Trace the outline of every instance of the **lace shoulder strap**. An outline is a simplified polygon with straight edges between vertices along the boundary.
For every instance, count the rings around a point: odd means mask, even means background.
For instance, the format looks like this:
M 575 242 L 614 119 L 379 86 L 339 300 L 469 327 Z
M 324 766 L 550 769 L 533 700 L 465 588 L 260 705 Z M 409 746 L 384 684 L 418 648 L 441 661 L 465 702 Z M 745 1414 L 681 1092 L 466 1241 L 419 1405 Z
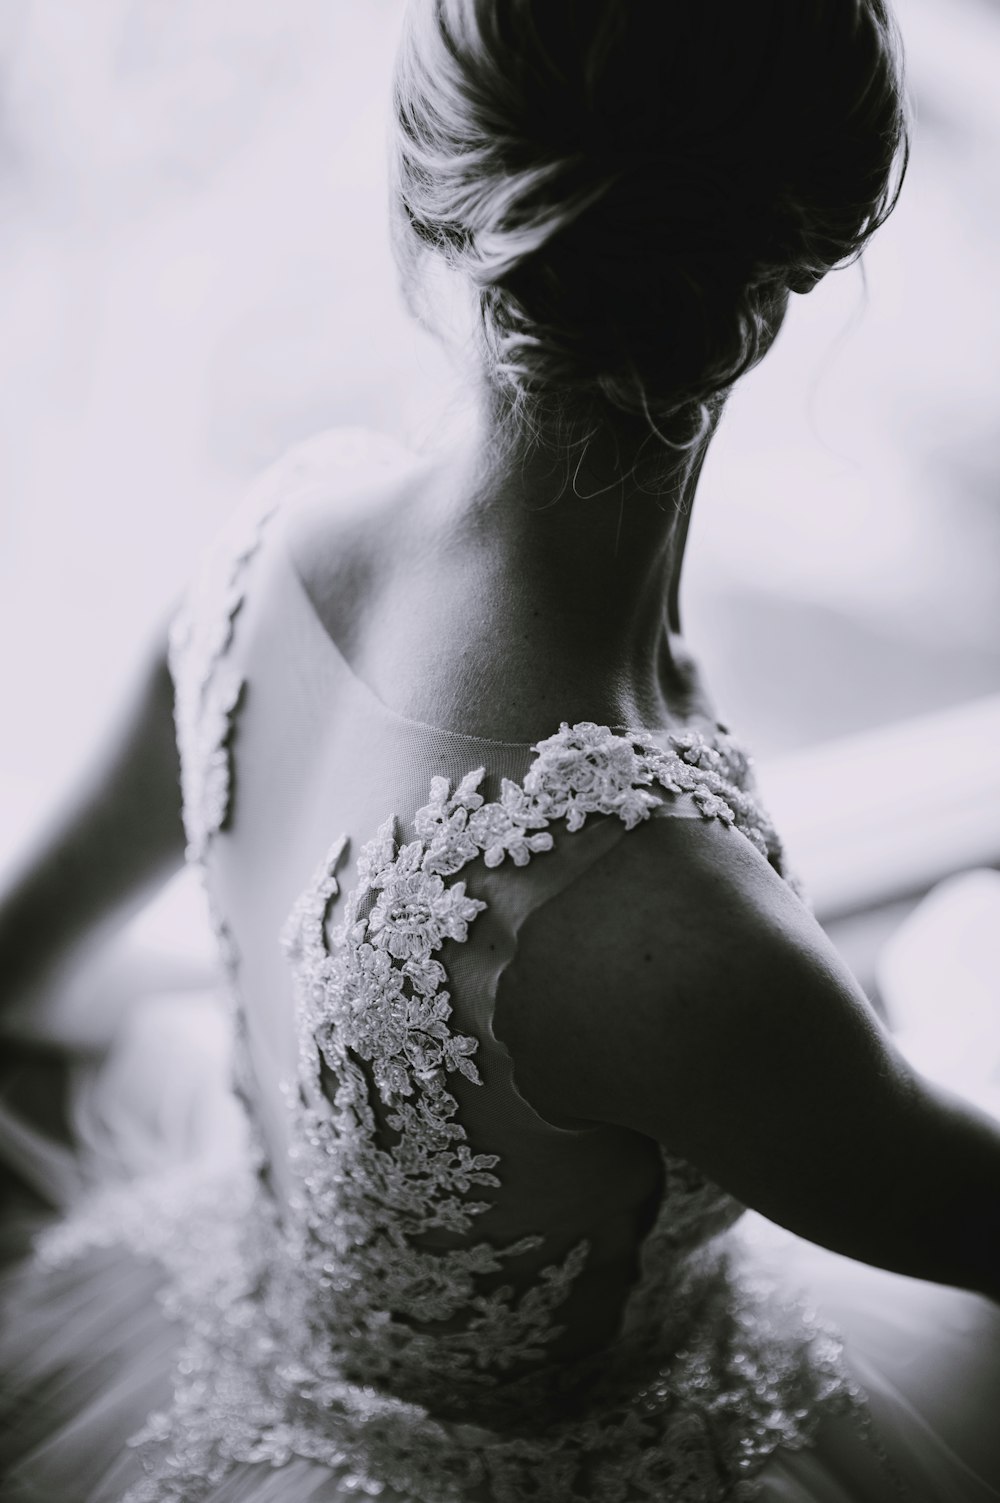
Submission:
M 347 428 L 328 431 L 293 447 L 258 477 L 204 555 L 170 628 L 169 661 L 175 687 L 175 717 L 181 765 L 184 822 L 190 861 L 203 862 L 213 836 L 224 827 L 229 813 L 231 781 L 230 738 L 244 683 L 241 671 L 229 661 L 236 619 L 244 600 L 250 563 L 260 547 L 269 522 L 279 510 L 316 488 L 335 490 L 371 466 L 386 467 L 406 452 L 392 440 L 367 430 Z
M 783 841 L 761 801 L 750 756 L 737 740 L 721 729 L 712 736 L 691 730 L 671 735 L 668 749 L 651 746 L 641 731 L 634 738 L 641 766 L 663 790 L 690 795 L 703 817 L 715 817 L 740 831 L 803 900 L 802 885 L 788 864 Z M 668 813 L 660 801 L 660 812 Z

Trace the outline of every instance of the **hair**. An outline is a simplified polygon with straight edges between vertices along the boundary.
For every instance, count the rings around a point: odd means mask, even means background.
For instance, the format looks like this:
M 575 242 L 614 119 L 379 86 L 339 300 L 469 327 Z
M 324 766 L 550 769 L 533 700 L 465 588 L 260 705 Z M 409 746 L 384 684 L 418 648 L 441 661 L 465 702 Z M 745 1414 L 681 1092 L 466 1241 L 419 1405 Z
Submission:
M 735 381 L 764 355 L 781 323 L 789 291 L 806 291 L 832 269 L 852 263 L 895 207 L 909 150 L 900 37 L 886 0 L 732 0 L 728 3 L 680 3 L 676 0 L 411 0 L 395 74 L 395 190 L 402 215 L 395 240 L 405 279 L 419 278 L 425 251 L 462 275 L 474 290 L 486 376 L 502 412 L 537 435 L 582 433 L 600 416 L 636 420 L 675 448 L 698 444 Z

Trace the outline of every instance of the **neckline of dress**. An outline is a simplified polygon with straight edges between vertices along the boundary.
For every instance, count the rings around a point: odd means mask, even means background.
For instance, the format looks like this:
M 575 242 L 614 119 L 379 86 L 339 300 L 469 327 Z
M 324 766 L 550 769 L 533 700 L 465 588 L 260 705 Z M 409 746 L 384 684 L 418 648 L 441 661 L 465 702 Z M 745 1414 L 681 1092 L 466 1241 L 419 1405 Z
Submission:
M 296 590 L 306 607 L 309 615 L 345 676 L 359 693 L 384 716 L 401 726 L 438 737 L 442 737 L 503 751 L 530 753 L 535 751 L 543 735 L 532 741 L 510 741 L 487 737 L 474 733 L 436 725 L 404 714 L 388 705 L 367 682 L 358 675 L 325 625 L 282 537 L 282 551 Z M 734 740 L 724 722 L 704 719 L 681 722 L 673 727 L 662 726 L 655 729 L 630 725 L 605 725 L 603 721 L 586 722 L 600 725 L 614 734 L 635 739 L 648 738 L 655 743 L 694 733 L 712 744 L 721 739 Z

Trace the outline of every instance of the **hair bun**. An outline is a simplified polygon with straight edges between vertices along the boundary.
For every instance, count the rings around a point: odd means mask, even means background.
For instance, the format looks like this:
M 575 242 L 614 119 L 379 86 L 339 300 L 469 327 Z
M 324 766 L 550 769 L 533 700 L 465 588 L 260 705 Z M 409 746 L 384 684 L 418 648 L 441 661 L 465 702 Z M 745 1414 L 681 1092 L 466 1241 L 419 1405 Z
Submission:
M 766 350 L 788 291 L 807 289 L 832 268 L 855 258 L 895 204 L 907 155 L 898 39 L 884 0 L 778 0 L 728 9 L 724 23 L 697 7 L 612 0 L 414 0 L 399 56 L 396 84 L 398 194 L 415 239 L 464 273 L 478 291 L 489 374 L 495 386 L 522 404 L 565 411 L 598 399 L 624 412 L 664 416 L 696 406 L 724 390 Z

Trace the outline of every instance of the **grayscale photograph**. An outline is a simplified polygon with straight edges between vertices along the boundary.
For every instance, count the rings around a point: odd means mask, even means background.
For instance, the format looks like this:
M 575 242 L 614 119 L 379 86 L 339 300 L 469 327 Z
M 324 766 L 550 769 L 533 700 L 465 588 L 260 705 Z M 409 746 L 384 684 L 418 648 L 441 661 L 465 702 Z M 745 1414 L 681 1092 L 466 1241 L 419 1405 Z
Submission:
M 0 0 L 0 1503 L 1000 1503 L 1000 0 Z

